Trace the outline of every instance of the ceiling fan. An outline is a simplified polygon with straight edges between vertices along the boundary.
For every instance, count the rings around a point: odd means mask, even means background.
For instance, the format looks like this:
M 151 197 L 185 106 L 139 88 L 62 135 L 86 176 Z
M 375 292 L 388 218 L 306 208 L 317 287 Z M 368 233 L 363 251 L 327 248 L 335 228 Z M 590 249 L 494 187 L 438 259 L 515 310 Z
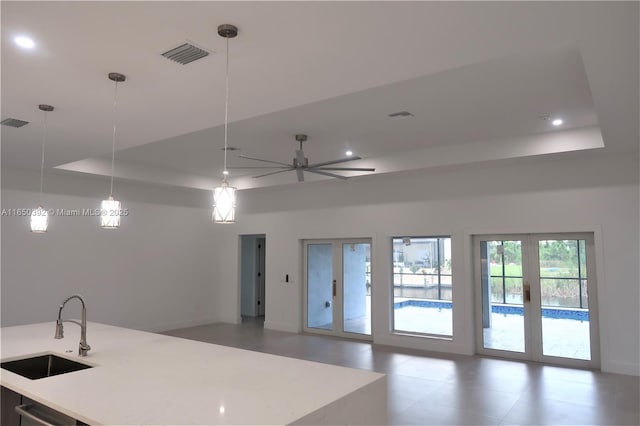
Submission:
M 374 172 L 375 168 L 332 167 L 327 167 L 332 165 L 361 159 L 361 157 L 355 156 L 351 156 L 336 160 L 310 164 L 303 151 L 302 145 L 309 137 L 304 134 L 297 134 L 294 139 L 299 142 L 300 146 L 291 164 L 251 157 L 239 154 L 239 158 L 241 158 L 273 164 L 273 166 L 253 167 L 232 167 L 236 169 L 280 169 L 252 177 L 259 178 L 290 171 L 296 171 L 298 182 L 304 182 L 304 172 L 308 172 L 340 179 L 347 179 L 348 177 L 332 173 L 332 171 L 357 171 Z

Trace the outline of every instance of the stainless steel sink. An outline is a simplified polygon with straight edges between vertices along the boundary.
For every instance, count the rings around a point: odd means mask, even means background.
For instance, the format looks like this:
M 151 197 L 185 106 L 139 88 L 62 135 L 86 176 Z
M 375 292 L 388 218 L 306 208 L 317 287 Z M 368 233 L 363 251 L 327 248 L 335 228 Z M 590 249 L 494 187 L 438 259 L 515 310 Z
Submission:
M 92 366 L 77 362 L 51 354 L 38 356 L 0 363 L 1 368 L 22 376 L 33 380 L 67 373 L 85 369 L 92 368 Z

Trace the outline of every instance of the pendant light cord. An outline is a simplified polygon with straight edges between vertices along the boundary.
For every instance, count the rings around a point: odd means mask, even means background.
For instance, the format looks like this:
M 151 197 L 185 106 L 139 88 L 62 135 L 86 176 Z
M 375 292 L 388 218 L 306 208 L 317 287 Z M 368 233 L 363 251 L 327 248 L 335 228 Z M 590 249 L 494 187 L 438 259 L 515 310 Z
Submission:
M 229 37 L 226 37 L 226 59 L 225 82 L 225 112 L 224 135 L 224 161 L 223 180 L 227 181 L 226 180 L 227 165 L 228 133 L 228 115 L 229 93 Z
M 41 157 L 41 166 L 40 187 L 39 202 L 42 203 L 43 185 L 44 166 L 45 158 L 46 132 L 47 134 L 47 111 L 44 111 L 43 126 L 42 142 Z
M 112 145 L 112 155 L 111 168 L 110 191 L 110 197 L 114 196 L 113 195 L 113 187 L 114 173 L 115 153 L 116 131 L 116 115 L 117 99 L 118 83 L 119 82 L 115 81 L 114 97 L 113 110 L 113 122 Z

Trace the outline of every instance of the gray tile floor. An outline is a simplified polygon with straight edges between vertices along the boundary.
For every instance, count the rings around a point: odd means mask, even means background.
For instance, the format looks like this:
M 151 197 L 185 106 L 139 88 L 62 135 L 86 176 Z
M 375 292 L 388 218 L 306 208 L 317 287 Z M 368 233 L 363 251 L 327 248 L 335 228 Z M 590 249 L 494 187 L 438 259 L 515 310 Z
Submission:
M 542 424 L 565 425 L 613 424 L 640 425 L 640 378 L 515 361 L 479 357 L 429 353 L 322 336 L 287 333 L 263 329 L 261 321 L 247 320 L 241 325 L 215 324 L 171 331 L 164 333 L 174 336 L 313 361 L 386 373 L 388 377 L 388 407 L 390 424 L 445 425 L 537 425 Z

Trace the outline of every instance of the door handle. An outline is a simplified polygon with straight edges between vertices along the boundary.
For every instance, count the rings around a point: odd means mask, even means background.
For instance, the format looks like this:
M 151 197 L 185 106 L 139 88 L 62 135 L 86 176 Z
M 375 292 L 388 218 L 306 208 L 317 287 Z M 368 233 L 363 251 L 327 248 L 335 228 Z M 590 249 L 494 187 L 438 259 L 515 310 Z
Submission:
M 530 302 L 531 298 L 530 286 L 529 282 L 525 282 L 524 285 L 524 299 L 526 302 Z
M 337 292 L 337 280 L 334 279 L 333 282 L 333 296 L 335 299 Z

